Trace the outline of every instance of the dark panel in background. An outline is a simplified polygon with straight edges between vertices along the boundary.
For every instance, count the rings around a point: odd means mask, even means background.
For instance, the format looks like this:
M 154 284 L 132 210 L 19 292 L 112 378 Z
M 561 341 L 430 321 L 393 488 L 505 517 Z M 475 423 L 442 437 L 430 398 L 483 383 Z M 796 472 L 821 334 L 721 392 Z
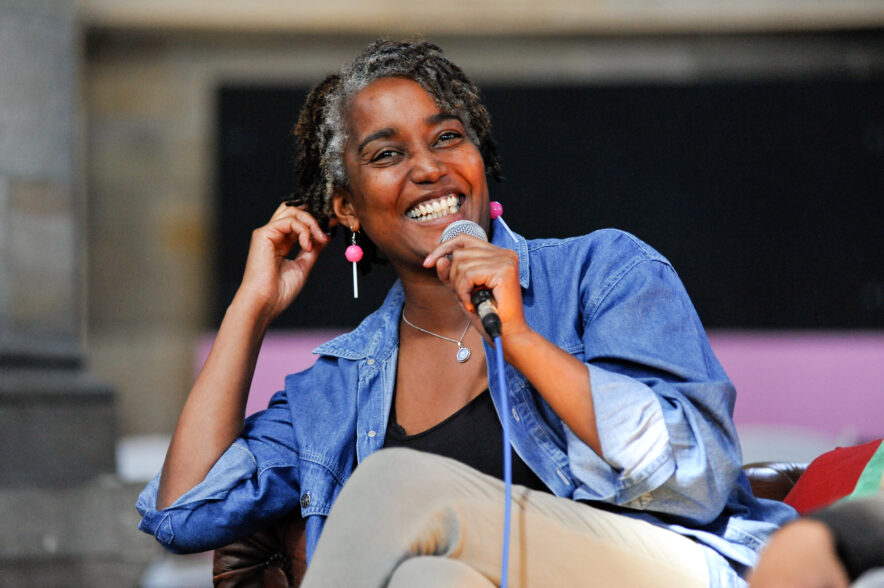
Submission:
M 241 281 L 252 231 L 266 223 L 281 201 L 294 191 L 294 125 L 309 88 L 236 87 L 222 87 L 218 92 L 217 193 L 216 226 L 216 325 L 220 322 Z M 395 278 L 388 266 L 376 268 L 367 276 L 359 276 L 360 299 L 352 299 L 352 267 L 344 257 L 347 231 L 339 231 L 336 239 L 325 251 L 312 272 L 310 281 L 292 306 L 277 319 L 273 326 L 316 328 L 353 326 L 378 306 Z
M 803 81 L 774 80 L 676 85 L 652 84 L 483 88 L 504 162 L 505 183 L 490 182 L 492 198 L 502 201 L 509 226 L 527 237 L 570 236 L 609 226 L 631 231 L 666 255 L 677 268 L 707 328 L 884 328 L 884 79 L 831 78 Z M 227 86 L 218 91 L 217 319 L 221 317 L 241 278 L 251 230 L 265 222 L 281 198 L 294 190 L 292 126 L 307 89 Z M 379 304 L 393 276 L 387 267 L 360 278 L 360 300 L 352 300 L 351 271 L 343 257 L 344 233 L 320 262 L 306 291 L 275 325 L 285 327 L 352 326 Z

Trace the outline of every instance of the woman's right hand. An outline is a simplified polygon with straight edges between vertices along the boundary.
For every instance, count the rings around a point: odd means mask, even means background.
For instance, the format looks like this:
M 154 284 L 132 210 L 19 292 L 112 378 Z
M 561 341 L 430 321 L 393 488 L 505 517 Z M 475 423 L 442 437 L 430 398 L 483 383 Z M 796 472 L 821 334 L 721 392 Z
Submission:
M 306 280 L 320 253 L 329 243 L 330 237 L 324 233 L 313 216 L 301 208 L 283 203 L 279 206 L 267 224 L 253 231 L 243 280 L 235 297 L 258 312 L 268 323 L 288 307 L 304 287 Z M 295 259 L 286 259 L 296 242 L 301 248 Z
M 243 280 L 221 324 L 211 350 L 183 408 L 165 460 L 158 491 L 157 509 L 165 508 L 202 480 L 213 465 L 234 441 L 242 429 L 248 393 L 264 333 L 272 320 L 287 307 L 301 291 L 319 254 L 329 242 L 329 237 L 323 233 L 315 219 L 305 210 L 283 204 L 277 209 L 268 223 L 253 232 Z M 302 248 L 294 259 L 286 259 L 296 242 Z

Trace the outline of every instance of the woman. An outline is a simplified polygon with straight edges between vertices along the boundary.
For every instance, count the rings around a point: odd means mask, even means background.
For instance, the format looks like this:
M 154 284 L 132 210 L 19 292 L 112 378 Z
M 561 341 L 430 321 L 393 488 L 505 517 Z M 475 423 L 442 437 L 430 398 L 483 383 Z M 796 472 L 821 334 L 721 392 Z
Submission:
M 575 239 L 526 241 L 490 217 L 486 173 L 500 174 L 488 116 L 474 85 L 430 43 L 375 42 L 339 73 L 329 76 L 309 95 L 298 123 L 300 206 L 280 205 L 268 224 L 254 232 L 242 285 L 226 313 L 210 356 L 184 407 L 161 474 L 139 497 L 142 527 L 175 552 L 207 549 L 230 541 L 297 507 L 307 520 L 308 572 L 304 585 L 330 586 L 422 584 L 492 586 L 499 582 L 502 527 L 501 418 L 509 419 L 514 450 L 514 503 L 509 574 L 512 585 L 739 585 L 767 535 L 792 512 L 786 507 L 754 499 L 742 473 L 739 447 L 731 418 L 734 390 L 708 345 L 703 329 L 674 271 L 664 258 L 636 238 L 618 231 L 601 231 Z M 260 341 L 270 321 L 295 300 L 328 239 L 322 226 L 343 224 L 363 243 L 374 243 L 400 277 L 381 307 L 352 332 L 321 346 L 315 366 L 289 378 L 266 410 L 242 423 L 245 400 Z M 480 286 L 493 292 L 501 319 L 507 390 L 498 389 L 494 363 L 469 297 Z M 439 244 L 443 229 L 458 218 L 477 222 L 490 236 L 490 243 L 463 234 Z M 500 398 L 506 392 L 512 412 L 500 415 Z M 301 249 L 293 261 L 284 258 L 297 242 Z

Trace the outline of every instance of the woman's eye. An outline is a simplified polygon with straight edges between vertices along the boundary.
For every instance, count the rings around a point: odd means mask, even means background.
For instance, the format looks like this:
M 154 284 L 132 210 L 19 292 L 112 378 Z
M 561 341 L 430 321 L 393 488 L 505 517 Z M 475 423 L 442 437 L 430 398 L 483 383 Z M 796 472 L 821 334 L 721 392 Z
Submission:
M 456 131 L 445 131 L 438 136 L 437 143 L 449 143 L 457 140 L 461 138 L 462 134 Z
M 390 149 L 386 149 L 377 153 L 371 158 L 371 162 L 383 162 L 390 161 L 398 155 L 397 151 Z

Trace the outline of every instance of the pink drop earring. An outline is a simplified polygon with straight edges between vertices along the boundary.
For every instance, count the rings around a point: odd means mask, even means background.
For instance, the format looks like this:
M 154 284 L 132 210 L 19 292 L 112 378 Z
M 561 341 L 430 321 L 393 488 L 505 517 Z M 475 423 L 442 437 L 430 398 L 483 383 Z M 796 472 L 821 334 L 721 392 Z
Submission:
M 356 235 L 358 228 L 355 231 L 351 226 L 351 245 L 346 248 L 345 253 L 346 259 L 352 263 L 353 273 L 353 282 L 354 298 L 358 298 L 357 264 L 363 257 L 364 252 L 361 247 L 357 244 Z
M 515 235 L 508 226 L 502 217 L 503 211 L 502 205 L 497 201 L 492 201 L 489 203 L 491 220 L 496 220 L 500 223 L 510 236 L 514 242 L 519 242 Z

